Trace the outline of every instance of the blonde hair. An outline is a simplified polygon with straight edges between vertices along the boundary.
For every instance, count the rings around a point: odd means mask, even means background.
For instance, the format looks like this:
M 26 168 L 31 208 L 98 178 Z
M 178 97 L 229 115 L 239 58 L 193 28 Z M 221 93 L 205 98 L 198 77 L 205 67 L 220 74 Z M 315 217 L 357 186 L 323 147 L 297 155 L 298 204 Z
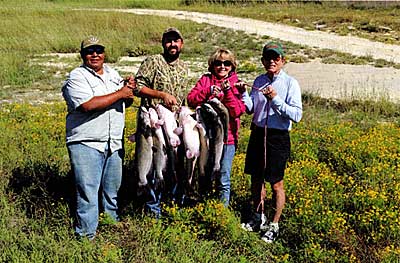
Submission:
M 208 68 L 209 72 L 214 73 L 213 70 L 214 64 L 216 60 L 227 60 L 231 62 L 232 64 L 232 68 L 231 72 L 235 72 L 237 67 L 237 62 L 234 53 L 227 49 L 223 48 L 219 48 L 209 57 L 208 62 Z

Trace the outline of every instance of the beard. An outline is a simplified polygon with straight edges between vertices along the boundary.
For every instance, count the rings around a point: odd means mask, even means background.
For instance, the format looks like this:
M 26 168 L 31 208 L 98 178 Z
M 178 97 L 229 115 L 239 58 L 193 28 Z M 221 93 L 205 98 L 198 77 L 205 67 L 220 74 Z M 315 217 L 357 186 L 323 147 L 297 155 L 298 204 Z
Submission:
M 174 46 L 172 46 L 168 48 L 169 49 L 164 48 L 164 57 L 165 57 L 167 61 L 172 62 L 170 61 L 174 61 L 179 58 L 181 51 L 178 47 Z

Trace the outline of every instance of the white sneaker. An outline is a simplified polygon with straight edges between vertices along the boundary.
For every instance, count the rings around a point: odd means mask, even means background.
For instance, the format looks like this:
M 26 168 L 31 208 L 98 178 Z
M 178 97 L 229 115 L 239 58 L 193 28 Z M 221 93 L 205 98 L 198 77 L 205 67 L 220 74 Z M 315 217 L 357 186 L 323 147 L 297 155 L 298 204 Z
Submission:
M 242 223 L 241 226 L 244 230 L 251 232 L 257 232 L 260 230 L 265 230 L 269 227 L 268 226 L 266 223 L 266 218 L 264 214 L 255 213 L 251 219 L 246 223 Z
M 268 229 L 267 230 L 261 238 L 261 239 L 267 243 L 271 243 L 275 241 L 278 236 L 279 232 L 279 226 L 271 223 L 271 224 L 268 225 Z

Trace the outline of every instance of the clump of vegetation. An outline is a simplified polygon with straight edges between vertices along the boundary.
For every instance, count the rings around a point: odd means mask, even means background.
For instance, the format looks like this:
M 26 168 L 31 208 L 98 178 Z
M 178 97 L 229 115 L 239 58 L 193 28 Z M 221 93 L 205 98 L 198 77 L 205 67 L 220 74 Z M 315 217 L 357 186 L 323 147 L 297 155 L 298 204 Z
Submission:
M 238 73 L 247 73 L 254 72 L 258 70 L 259 66 L 252 62 L 246 60 L 239 64 L 239 66 L 237 70 Z

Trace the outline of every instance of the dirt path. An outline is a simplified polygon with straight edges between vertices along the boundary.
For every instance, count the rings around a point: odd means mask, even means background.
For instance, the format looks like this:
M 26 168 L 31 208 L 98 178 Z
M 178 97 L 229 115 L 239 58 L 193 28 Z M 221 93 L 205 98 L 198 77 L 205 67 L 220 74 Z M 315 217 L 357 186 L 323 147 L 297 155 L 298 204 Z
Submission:
M 358 56 L 370 56 L 374 58 L 400 63 L 400 46 L 390 45 L 350 36 L 340 36 L 330 33 L 318 31 L 308 31 L 300 28 L 250 19 L 240 18 L 223 15 L 171 10 L 131 9 L 96 9 L 100 11 L 107 11 L 129 13 L 141 15 L 153 15 L 171 17 L 178 19 L 189 20 L 199 23 L 206 23 L 222 27 L 243 31 L 249 34 L 265 35 L 287 41 L 312 47 L 325 48 L 348 53 Z M 285 69 L 299 80 L 302 90 L 328 98 L 339 98 L 360 99 L 364 98 L 373 99 L 385 98 L 400 103 L 400 70 L 392 68 L 377 68 L 367 65 L 357 66 L 353 65 L 323 64 L 317 60 L 309 63 L 287 63 Z
M 394 102 L 400 102 L 400 71 L 392 68 L 377 68 L 367 65 L 353 66 L 355 65 L 323 64 L 317 61 L 307 63 L 289 63 L 285 66 L 285 70 L 290 74 L 296 77 L 300 84 L 303 91 L 307 91 L 325 98 L 329 98 L 364 99 L 377 100 L 384 99 L 388 99 Z

